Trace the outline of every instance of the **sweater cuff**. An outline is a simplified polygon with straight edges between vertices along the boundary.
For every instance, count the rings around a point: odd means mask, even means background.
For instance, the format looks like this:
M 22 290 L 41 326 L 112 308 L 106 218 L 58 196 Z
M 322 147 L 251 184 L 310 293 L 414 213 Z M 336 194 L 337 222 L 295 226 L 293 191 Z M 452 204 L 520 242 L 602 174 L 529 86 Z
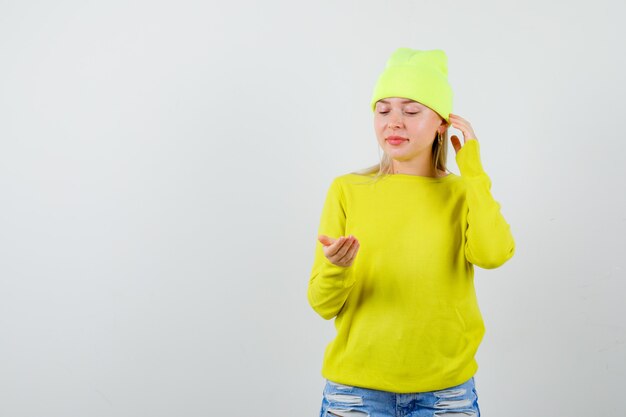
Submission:
M 356 281 L 356 279 L 353 273 L 354 262 L 351 266 L 340 266 L 332 263 L 328 258 L 324 257 L 323 260 L 322 272 L 321 276 L 325 278 L 326 283 L 333 287 L 348 288 L 352 286 Z
M 480 158 L 480 147 L 477 139 L 468 139 L 456 155 L 456 161 L 462 177 L 469 178 L 482 177 L 485 173 Z

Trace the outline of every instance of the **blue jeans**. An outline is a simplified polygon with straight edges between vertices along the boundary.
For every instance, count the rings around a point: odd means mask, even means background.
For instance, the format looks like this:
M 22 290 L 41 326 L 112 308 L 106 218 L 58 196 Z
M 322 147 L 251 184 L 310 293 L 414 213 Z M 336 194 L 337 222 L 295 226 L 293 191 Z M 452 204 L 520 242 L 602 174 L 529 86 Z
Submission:
M 337 383 L 327 380 L 324 390 L 320 417 L 330 417 L 334 416 L 347 417 L 474 417 L 480 417 L 480 411 L 477 401 L 477 393 L 475 388 L 474 377 L 465 382 L 456 386 L 440 390 L 426 392 L 408 393 L 396 393 L 350 386 Z

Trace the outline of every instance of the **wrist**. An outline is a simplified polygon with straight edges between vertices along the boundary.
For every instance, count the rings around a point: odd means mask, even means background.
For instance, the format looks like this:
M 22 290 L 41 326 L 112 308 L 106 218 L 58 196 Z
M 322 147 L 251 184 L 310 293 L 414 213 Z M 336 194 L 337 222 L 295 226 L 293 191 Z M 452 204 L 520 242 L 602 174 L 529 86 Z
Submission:
M 456 161 L 462 177 L 478 177 L 485 173 L 480 157 L 480 146 L 477 139 L 468 139 L 456 155 Z

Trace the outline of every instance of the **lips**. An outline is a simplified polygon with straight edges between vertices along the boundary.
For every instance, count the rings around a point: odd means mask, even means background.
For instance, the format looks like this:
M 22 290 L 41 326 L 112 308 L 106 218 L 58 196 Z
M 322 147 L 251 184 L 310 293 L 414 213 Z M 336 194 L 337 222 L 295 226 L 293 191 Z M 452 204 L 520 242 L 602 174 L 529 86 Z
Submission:
M 389 144 L 396 145 L 401 144 L 407 141 L 408 141 L 408 139 L 403 137 L 397 136 L 390 136 L 386 138 L 386 139 Z

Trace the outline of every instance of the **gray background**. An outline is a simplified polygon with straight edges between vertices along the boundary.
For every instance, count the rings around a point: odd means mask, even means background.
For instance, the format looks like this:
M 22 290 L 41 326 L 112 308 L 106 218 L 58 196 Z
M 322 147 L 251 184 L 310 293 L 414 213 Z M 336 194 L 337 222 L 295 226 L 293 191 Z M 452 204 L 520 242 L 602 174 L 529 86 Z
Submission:
M 444 49 L 449 56 L 449 79 L 454 91 L 454 112 L 470 121 L 481 144 L 483 164 L 493 183 L 492 192 L 511 226 L 517 245 L 516 256 L 498 270 L 476 269 L 476 285 L 487 331 L 478 353 L 477 387 L 484 416 L 622 416 L 622 384 L 626 375 L 626 326 L 624 322 L 626 205 L 624 189 L 624 2 L 604 0 L 591 2 L 317 1 L 216 2 L 188 1 L 0 1 L 0 416 L 318 416 L 324 381 L 320 374 L 324 347 L 334 335 L 333 323 L 316 315 L 305 298 L 324 195 L 333 177 L 377 163 L 379 154 L 368 105 L 372 87 L 394 48 Z M 450 169 L 458 174 L 451 147 Z

